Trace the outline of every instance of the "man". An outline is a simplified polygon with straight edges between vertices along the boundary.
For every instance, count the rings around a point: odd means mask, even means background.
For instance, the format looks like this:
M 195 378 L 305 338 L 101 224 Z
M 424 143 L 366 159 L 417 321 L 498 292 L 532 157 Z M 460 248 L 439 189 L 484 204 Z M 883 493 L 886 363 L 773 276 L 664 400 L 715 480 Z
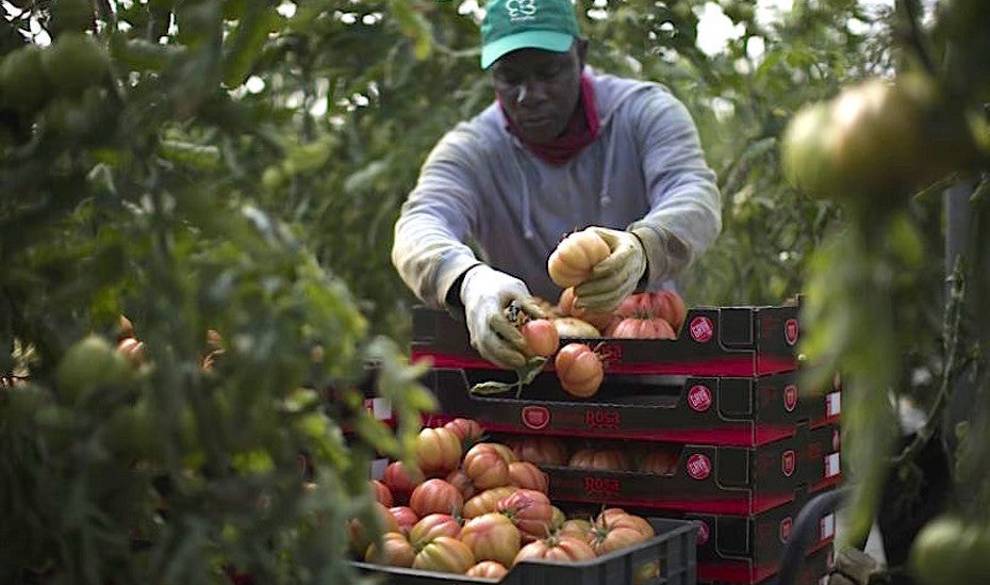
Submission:
M 482 68 L 490 71 L 498 100 L 473 119 L 459 124 L 439 141 L 427 160 L 396 224 L 392 260 L 403 279 L 425 304 L 464 314 L 473 346 L 485 358 L 503 367 L 518 368 L 525 362 L 522 337 L 503 316 L 503 309 L 514 299 L 532 314 L 539 314 L 531 293 L 554 301 L 561 291 L 547 275 L 546 260 L 564 234 L 590 226 L 607 241 L 612 254 L 595 268 L 592 278 L 575 289 L 579 305 L 598 310 L 611 310 L 631 292 L 662 288 L 707 248 L 721 230 L 721 207 L 714 174 L 706 165 L 693 122 L 683 105 L 659 85 L 597 74 L 584 66 L 588 42 L 581 37 L 571 0 L 489 0 L 482 26 Z M 481 263 L 467 243 L 471 239 L 480 246 L 485 261 Z

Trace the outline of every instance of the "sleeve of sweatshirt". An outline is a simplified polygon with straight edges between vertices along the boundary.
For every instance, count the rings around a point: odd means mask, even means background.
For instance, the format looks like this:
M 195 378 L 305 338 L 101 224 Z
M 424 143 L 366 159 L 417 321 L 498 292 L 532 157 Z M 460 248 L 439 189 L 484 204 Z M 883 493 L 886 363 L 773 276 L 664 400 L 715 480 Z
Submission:
M 461 274 L 480 262 L 466 242 L 477 226 L 480 205 L 477 176 L 472 164 L 478 156 L 477 135 L 463 123 L 447 133 L 433 149 L 421 169 L 417 184 L 403 205 L 395 227 L 392 261 L 401 277 L 421 301 L 434 308 L 444 308 L 448 290 Z
M 665 90 L 658 87 L 645 93 L 632 107 L 632 127 L 643 161 L 643 170 L 650 210 L 646 216 L 629 226 L 629 230 L 638 235 L 646 250 L 649 269 L 645 288 L 655 289 L 668 279 L 676 277 L 711 245 L 721 231 L 721 202 L 715 174 L 707 165 L 695 125 L 685 106 Z

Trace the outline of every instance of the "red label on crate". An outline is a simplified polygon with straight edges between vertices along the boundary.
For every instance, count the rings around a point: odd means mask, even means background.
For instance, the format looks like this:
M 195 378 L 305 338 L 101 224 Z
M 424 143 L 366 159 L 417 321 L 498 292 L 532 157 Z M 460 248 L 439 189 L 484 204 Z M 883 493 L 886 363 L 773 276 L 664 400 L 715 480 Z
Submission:
M 795 345 L 799 337 L 799 324 L 797 319 L 788 319 L 785 323 L 784 330 L 786 343 L 791 346 Z
M 697 412 L 704 412 L 708 410 L 713 403 L 712 391 L 706 385 L 693 385 L 689 391 L 688 396 L 688 402 L 691 409 Z
M 701 546 L 707 543 L 710 537 L 710 529 L 707 523 L 698 519 L 696 523 L 698 526 L 697 544 Z
M 794 474 L 796 466 L 796 453 L 792 450 L 787 450 L 782 454 L 781 461 L 781 468 L 783 473 L 786 477 L 790 477 Z
M 797 406 L 798 400 L 798 390 L 796 386 L 791 384 L 784 387 L 784 405 L 787 412 L 793 412 Z
M 590 409 L 585 412 L 585 423 L 590 428 L 595 429 L 618 430 L 621 422 L 621 416 L 619 412 L 613 410 L 601 409 Z
M 585 491 L 588 496 L 613 496 L 621 491 L 621 482 L 617 479 L 589 476 L 584 477 L 584 485 Z
M 791 517 L 787 517 L 781 521 L 779 528 L 779 538 L 782 543 L 786 543 L 791 533 L 793 525 L 793 521 Z
M 697 342 L 702 343 L 707 343 L 712 339 L 714 332 L 714 324 L 710 318 L 704 316 L 700 316 L 693 319 L 690 324 L 689 328 L 692 339 Z
M 522 409 L 521 414 L 522 423 L 528 428 L 535 430 L 541 430 L 548 426 L 551 418 L 550 411 L 546 407 L 540 406 L 527 406 Z
M 710 476 L 712 469 L 710 460 L 706 455 L 700 454 L 695 454 L 687 459 L 686 467 L 688 473 L 693 479 L 700 480 L 704 480 Z

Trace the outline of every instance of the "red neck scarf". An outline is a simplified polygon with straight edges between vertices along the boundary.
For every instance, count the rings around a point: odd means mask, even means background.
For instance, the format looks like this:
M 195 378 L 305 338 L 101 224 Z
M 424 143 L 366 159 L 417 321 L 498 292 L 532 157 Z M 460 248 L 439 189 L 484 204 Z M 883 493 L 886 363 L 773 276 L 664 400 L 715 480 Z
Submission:
M 563 133 L 550 143 L 538 144 L 526 141 L 508 115 L 502 106 L 502 113 L 507 123 L 506 129 L 521 141 L 528 150 L 551 165 L 562 165 L 574 157 L 586 146 L 596 139 L 600 126 L 600 122 L 594 98 L 594 89 L 590 76 L 583 72 L 580 82 L 580 107 L 576 108 Z

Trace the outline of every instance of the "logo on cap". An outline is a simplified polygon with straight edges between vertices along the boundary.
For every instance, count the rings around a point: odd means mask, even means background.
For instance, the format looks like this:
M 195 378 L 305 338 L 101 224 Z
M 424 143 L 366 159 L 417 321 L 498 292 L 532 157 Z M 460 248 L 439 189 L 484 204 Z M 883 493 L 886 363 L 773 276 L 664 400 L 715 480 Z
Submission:
M 505 5 L 508 15 L 511 20 L 531 20 L 537 11 L 536 0 L 508 0 Z

